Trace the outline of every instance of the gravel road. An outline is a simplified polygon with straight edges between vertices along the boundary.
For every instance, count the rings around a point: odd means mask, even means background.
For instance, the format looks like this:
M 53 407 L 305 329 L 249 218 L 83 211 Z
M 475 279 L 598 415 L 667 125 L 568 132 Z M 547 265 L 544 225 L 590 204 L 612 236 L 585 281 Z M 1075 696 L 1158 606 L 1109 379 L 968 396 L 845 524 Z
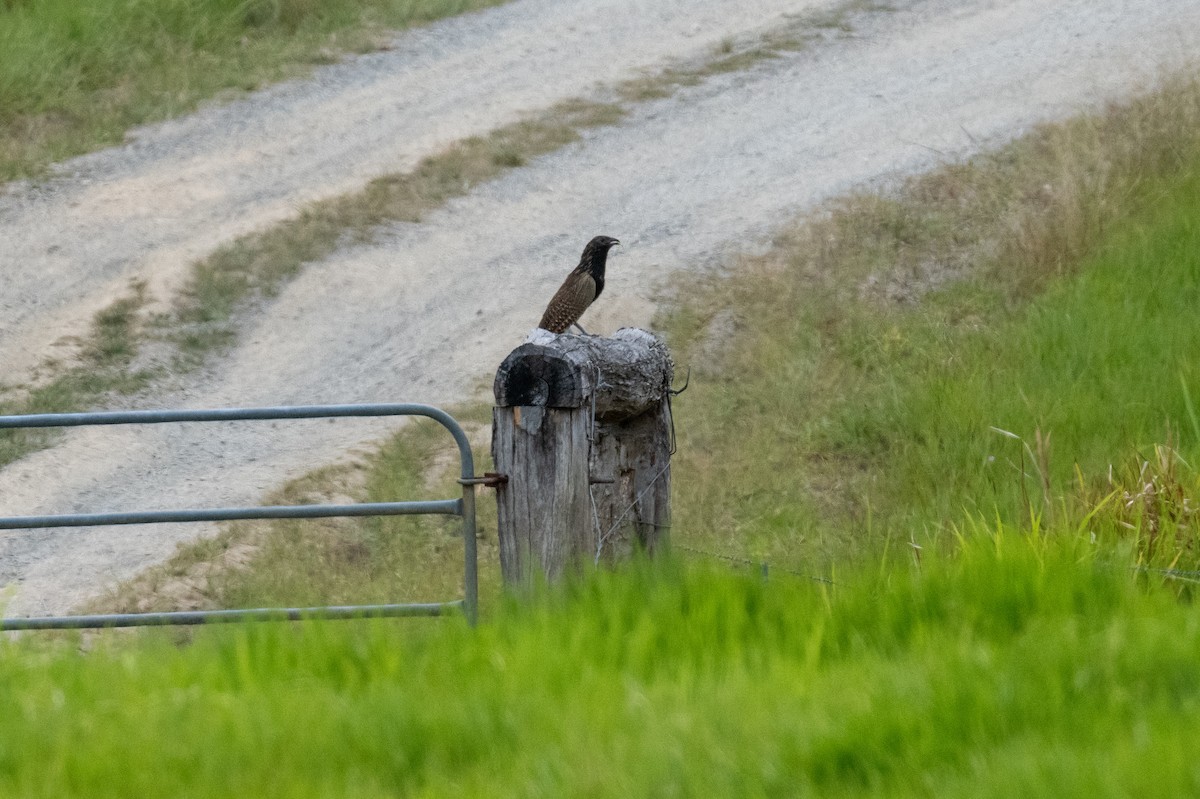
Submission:
M 248 322 L 240 345 L 205 374 L 147 405 L 195 407 L 373 401 L 457 402 L 470 396 L 507 351 L 521 341 L 588 237 L 601 232 L 619 237 L 604 298 L 588 316 L 592 333 L 648 322 L 664 277 L 766 245 L 776 226 L 835 194 L 1011 138 L 1034 124 L 1137 92 L 1200 54 L 1200 3 L 1188 0 L 911 0 L 869 15 L 853 33 L 638 107 L 631 117 L 457 199 L 418 225 L 396 225 L 371 245 L 347 249 L 309 268 Z M 0 254 L 0 353 L 10 373 L 31 364 L 138 275 L 159 290 L 177 284 L 188 262 L 231 237 L 286 216 L 307 200 L 354 188 L 380 172 L 398 170 L 446 143 L 645 69 L 708 52 L 722 40 L 767 31 L 822 3 L 715 0 L 646 3 L 633 0 L 520 0 L 510 5 L 405 34 L 393 50 L 323 70 L 307 83 L 278 87 L 244 101 L 141 132 L 126 146 L 71 162 L 46 186 L 14 186 L 0 201 L 6 247 Z M 0 513 L 14 514 L 254 503 L 283 481 L 375 440 L 390 427 L 379 422 L 336 422 L 82 430 L 0 472 Z M 11 615 L 61 612 L 171 553 L 176 543 L 209 532 L 204 526 L 147 527 L 7 534 L 0 538 L 0 582 L 11 586 Z

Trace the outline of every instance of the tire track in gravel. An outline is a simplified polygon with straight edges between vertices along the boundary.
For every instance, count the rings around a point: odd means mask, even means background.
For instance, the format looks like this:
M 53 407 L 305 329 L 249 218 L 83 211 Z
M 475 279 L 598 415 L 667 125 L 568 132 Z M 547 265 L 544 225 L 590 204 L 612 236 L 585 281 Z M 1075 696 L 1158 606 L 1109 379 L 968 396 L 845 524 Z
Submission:
M 1200 7 L 1191 0 L 1038 0 L 948 2 L 925 0 L 876 16 L 858 35 L 765 63 L 745 73 L 721 76 L 666 100 L 644 104 L 622 126 L 591 131 L 583 140 L 450 203 L 418 225 L 395 225 L 373 245 L 352 248 L 308 268 L 244 328 L 242 342 L 227 358 L 159 405 L 213 406 L 404 400 L 446 404 L 460 401 L 525 334 L 589 235 L 601 232 L 619 236 L 625 245 L 610 261 L 610 289 L 589 316 L 594 333 L 648 321 L 661 280 L 677 270 L 702 267 L 767 242 L 776 224 L 841 191 L 1011 138 L 1032 125 L 1141 90 L 1200 51 Z M 7 514 L 252 503 L 283 481 L 374 440 L 391 424 L 310 422 L 264 427 L 183 427 L 83 431 L 0 472 L 0 492 Z M 206 532 L 202 527 L 151 526 L 113 530 L 51 531 L 0 539 L 0 579 L 16 586 L 9 614 L 60 612 L 169 554 L 175 543 Z
M 379 174 L 404 171 L 450 143 L 509 124 L 525 112 L 589 92 L 597 82 L 612 83 L 677 59 L 705 54 L 726 39 L 780 24 L 784 14 L 833 5 L 835 0 L 547 0 L 525 0 L 405 32 L 396 39 L 394 49 L 318 70 L 310 81 L 285 83 L 233 103 L 137 132 L 126 146 L 75 159 L 59 168 L 65 177 L 43 183 L 18 183 L 0 193 L 0 228 L 5 234 L 0 256 L 0 344 L 6 381 L 36 365 L 63 336 L 83 334 L 91 315 L 124 293 L 131 279 L 146 279 L 153 296 L 171 296 L 193 262 L 226 242 L 290 216 L 311 201 L 354 191 Z

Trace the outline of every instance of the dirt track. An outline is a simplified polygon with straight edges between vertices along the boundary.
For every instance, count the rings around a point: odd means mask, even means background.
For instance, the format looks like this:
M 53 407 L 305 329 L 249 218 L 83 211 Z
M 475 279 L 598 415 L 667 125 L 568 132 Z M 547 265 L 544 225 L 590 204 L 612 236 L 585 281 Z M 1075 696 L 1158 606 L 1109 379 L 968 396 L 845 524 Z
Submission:
M 524 336 L 587 237 L 602 232 L 621 237 L 604 299 L 590 315 L 592 333 L 647 322 L 663 277 L 763 245 L 779 223 L 839 191 L 1013 137 L 1029 125 L 1140 90 L 1200 52 L 1200 5 L 1191 0 L 914 0 L 869 16 L 854 33 L 639 107 L 623 126 L 603 130 L 455 201 L 419 225 L 397 225 L 372 246 L 349 249 L 309 268 L 247 323 L 242 342 L 228 357 L 174 395 L 149 398 L 143 404 L 203 407 L 369 401 L 458 402 Z M 377 173 L 400 169 L 455 138 L 488 130 L 520 114 L 675 58 L 703 55 L 725 38 L 762 32 L 819 3 L 703 1 L 647 4 L 626 0 L 524 0 L 400 37 L 394 50 L 323 71 L 313 80 L 140 133 L 130 145 L 66 164 L 63 178 L 43 187 L 18 186 L 0 199 L 6 247 L 0 254 L 0 352 L 9 373 L 30 365 L 138 275 L 160 292 L 177 283 L 189 261 L 233 236 L 286 216 L 306 200 L 355 188 Z M 123 429 L 83 431 L 0 472 L 0 511 L 7 514 L 253 503 L 279 483 L 382 435 L 386 425 L 345 422 L 260 426 Z M 8 614 L 60 612 L 171 552 L 176 541 L 205 533 L 203 527 L 150 527 L 5 535 L 0 541 L 0 580 L 16 589 Z

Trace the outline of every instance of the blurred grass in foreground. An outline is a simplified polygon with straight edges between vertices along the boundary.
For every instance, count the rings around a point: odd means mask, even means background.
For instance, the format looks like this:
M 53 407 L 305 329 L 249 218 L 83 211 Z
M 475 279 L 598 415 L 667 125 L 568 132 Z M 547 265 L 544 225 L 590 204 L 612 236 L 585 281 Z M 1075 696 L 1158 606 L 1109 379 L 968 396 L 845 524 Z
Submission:
M 524 607 L 508 606 L 475 631 L 458 621 L 357 622 L 206 629 L 181 648 L 152 633 L 135 644 L 110 638 L 86 654 L 32 638 L 0 647 L 0 706 L 5 732 L 0 754 L 0 794 L 29 796 L 796 796 L 1173 796 L 1200 790 L 1191 744 L 1200 715 L 1200 619 L 1168 592 L 1137 585 L 1121 556 L 1076 539 L 1049 539 L 1013 531 L 977 529 L 953 556 L 928 555 L 917 570 L 908 556 L 842 574 L 834 586 L 787 578 L 769 581 L 665 563 L 594 576 Z

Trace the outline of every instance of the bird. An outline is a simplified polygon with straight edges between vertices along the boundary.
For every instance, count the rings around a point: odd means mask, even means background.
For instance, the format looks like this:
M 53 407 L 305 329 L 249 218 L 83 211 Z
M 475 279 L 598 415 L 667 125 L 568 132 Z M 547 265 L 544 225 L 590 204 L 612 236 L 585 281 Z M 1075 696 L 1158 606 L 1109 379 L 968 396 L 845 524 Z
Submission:
M 591 239 L 583 250 L 579 263 L 566 278 L 549 303 L 539 324 L 539 328 L 558 334 L 563 333 L 574 324 L 585 336 L 586 332 L 578 324 L 579 318 L 600 295 L 604 288 L 606 262 L 609 250 L 620 243 L 616 238 L 600 235 Z

